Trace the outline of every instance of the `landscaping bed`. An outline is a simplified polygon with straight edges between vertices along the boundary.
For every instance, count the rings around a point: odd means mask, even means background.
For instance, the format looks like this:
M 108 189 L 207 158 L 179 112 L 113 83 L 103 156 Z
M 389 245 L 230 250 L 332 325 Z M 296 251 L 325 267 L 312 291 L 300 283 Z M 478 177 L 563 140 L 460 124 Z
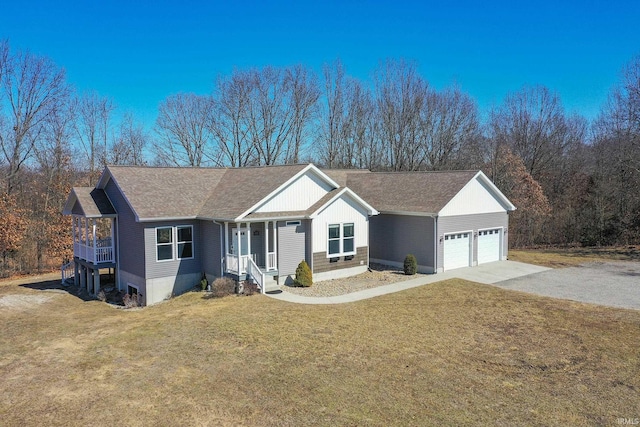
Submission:
M 367 289 L 416 278 L 425 274 L 405 275 L 402 269 L 386 265 L 371 263 L 368 271 L 358 275 L 346 278 L 315 282 L 309 287 L 296 287 L 288 285 L 280 285 L 280 289 L 284 291 L 300 295 L 312 297 L 325 297 L 341 295 Z

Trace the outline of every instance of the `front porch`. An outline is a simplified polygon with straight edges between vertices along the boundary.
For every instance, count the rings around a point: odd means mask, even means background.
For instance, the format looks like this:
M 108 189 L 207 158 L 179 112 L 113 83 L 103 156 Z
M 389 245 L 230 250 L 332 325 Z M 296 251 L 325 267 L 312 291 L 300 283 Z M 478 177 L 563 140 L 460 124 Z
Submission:
M 62 266 L 61 270 L 63 283 L 73 280 L 74 285 L 84 288 L 89 294 L 96 295 L 101 291 L 100 269 L 109 269 L 110 275 L 113 268 L 113 276 L 115 276 L 116 258 L 114 243 L 114 217 L 98 217 L 88 218 L 81 215 L 72 215 L 72 233 L 74 252 L 74 260 Z
M 224 273 L 236 276 L 240 279 L 245 276 L 257 283 L 263 294 L 269 288 L 277 287 L 278 266 L 277 257 L 277 221 L 264 221 L 262 222 L 224 223 Z

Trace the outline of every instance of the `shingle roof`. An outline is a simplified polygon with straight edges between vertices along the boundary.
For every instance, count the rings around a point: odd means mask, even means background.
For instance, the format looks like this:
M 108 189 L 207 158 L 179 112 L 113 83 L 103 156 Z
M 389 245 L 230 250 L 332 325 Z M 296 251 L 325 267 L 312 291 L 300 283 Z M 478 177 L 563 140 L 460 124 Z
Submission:
M 171 168 L 116 166 L 109 166 L 108 170 L 140 220 L 167 218 L 217 218 L 232 219 L 238 217 L 307 166 L 303 165 L 271 166 L 236 168 Z
M 167 218 L 195 218 L 206 201 L 211 191 L 215 189 L 227 170 L 220 168 L 170 168 L 115 166 L 109 166 L 108 170 L 140 220 Z
M 211 187 L 212 190 L 208 198 L 197 214 L 204 218 L 217 218 L 232 219 L 237 218 L 283 184 L 305 168 L 307 164 L 253 167 L 227 169 L 223 177 L 215 187 Z
M 82 210 L 85 217 L 94 217 L 111 216 L 116 214 L 116 212 L 103 190 L 90 187 L 73 187 L 73 193 L 75 194 L 77 202 Z
M 307 164 L 294 165 L 250 167 L 242 168 L 173 168 L 109 166 L 108 170 L 140 220 L 190 218 L 227 219 L 231 220 L 239 217 L 308 166 Z M 272 212 L 263 214 L 249 213 L 248 219 L 306 216 L 312 213 L 342 188 L 347 187 L 380 212 L 411 212 L 436 214 L 476 175 L 477 171 L 423 172 L 370 172 L 366 170 L 335 170 L 322 170 L 341 187 L 332 191 L 305 211 Z
M 322 172 L 329 176 L 337 183 L 342 187 L 347 186 L 347 180 L 350 175 L 358 174 L 362 174 L 362 173 L 366 174 L 373 173 L 366 169 L 322 169 Z
M 445 171 L 441 172 L 397 172 L 351 173 L 347 174 L 347 186 L 380 212 L 411 212 L 437 214 L 477 173 L 477 171 Z

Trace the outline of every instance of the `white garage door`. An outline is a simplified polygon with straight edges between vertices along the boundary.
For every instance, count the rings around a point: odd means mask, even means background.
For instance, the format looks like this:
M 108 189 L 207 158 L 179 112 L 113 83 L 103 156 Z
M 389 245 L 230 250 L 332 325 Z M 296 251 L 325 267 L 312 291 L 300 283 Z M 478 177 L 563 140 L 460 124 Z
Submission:
M 462 267 L 466 267 L 470 265 L 469 261 L 470 259 L 470 232 L 463 232 L 461 233 L 448 234 L 444 236 L 444 270 L 448 270 Z
M 500 260 L 501 236 L 501 229 L 494 229 L 490 230 L 482 230 L 478 232 L 478 264 L 486 263 Z

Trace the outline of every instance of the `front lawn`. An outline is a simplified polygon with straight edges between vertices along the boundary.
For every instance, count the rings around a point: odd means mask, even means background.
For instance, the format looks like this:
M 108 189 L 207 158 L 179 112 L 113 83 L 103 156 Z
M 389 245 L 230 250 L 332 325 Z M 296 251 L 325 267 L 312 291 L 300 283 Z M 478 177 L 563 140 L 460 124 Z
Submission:
M 0 424 L 10 426 L 39 425 L 163 425 L 328 425 L 556 425 L 615 424 L 618 417 L 640 417 L 640 312 L 594 306 L 527 295 L 460 280 L 451 280 L 355 303 L 330 306 L 295 305 L 261 296 L 203 299 L 200 293 L 187 294 L 156 306 L 138 310 L 115 309 L 97 301 L 86 302 L 62 292 L 0 283 L 0 379 Z

